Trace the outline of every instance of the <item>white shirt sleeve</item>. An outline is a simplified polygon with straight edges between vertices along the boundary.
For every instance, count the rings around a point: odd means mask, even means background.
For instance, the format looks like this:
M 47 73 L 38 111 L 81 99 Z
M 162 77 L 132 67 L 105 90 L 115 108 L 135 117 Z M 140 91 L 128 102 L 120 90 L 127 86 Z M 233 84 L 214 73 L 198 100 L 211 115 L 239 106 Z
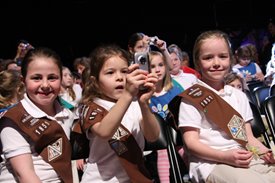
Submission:
M 10 127 L 7 127 L 3 129 L 0 135 L 1 142 L 3 146 L 3 153 L 6 159 L 9 158 L 23 154 L 30 153 L 31 153 L 31 149 L 29 144 L 23 136 L 16 130 Z

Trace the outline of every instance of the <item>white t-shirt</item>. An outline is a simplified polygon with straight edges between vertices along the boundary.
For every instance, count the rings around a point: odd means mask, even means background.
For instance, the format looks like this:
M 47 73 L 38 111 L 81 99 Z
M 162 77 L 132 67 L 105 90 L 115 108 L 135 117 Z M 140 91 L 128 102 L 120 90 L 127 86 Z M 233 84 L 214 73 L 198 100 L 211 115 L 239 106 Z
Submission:
M 112 150 L 108 142 L 108 141 L 102 139 L 89 133 L 88 135 L 90 139 L 90 152 L 88 160 L 87 166 L 82 177 L 81 183 L 107 183 L 105 182 L 112 183 L 116 182 L 123 183 L 129 183 L 130 181 L 128 176 L 121 164 L 118 158 L 113 149 Z M 137 102 L 132 102 L 125 114 L 122 120 L 122 124 L 128 129 L 135 138 L 141 149 L 142 152 L 144 148 L 144 136 L 140 128 L 140 120 L 142 119 L 141 110 Z M 103 107 L 109 111 L 110 109 L 115 103 L 100 99 L 96 98 L 94 102 Z
M 60 93 L 60 98 L 61 96 L 63 100 L 64 99 L 67 102 L 71 104 L 71 105 L 75 107 L 79 102 L 81 100 L 82 94 L 82 89 L 80 85 L 78 84 L 74 84 L 73 86 L 73 90 L 75 93 L 75 99 L 73 100 L 74 99 L 70 96 L 68 91 L 67 90 L 63 93 Z
M 34 146 L 33 142 L 26 141 L 26 140 L 19 132 L 14 129 L 10 127 L 6 127 L 1 131 L 0 136 L 1 142 L 3 146 L 3 153 L 2 157 L 4 161 L 0 163 L 0 182 L 3 183 L 5 182 L 10 183 L 15 183 L 14 177 L 12 174 L 12 170 L 11 165 L 4 160 L 13 157 L 27 153 L 32 153 L 33 162 L 35 171 L 38 176 L 42 182 L 49 182 L 54 183 L 61 182 L 59 177 L 54 170 L 52 166 L 43 160 L 42 157 L 37 154 L 34 150 Z M 31 115 L 35 118 L 47 117 L 49 119 L 57 121 L 59 125 L 60 124 L 68 138 L 70 137 L 71 128 L 73 121 L 73 113 L 68 109 L 61 107 L 58 102 L 55 103 L 57 114 L 53 117 L 49 116 L 41 110 L 30 100 L 25 93 L 24 98 L 21 102 L 25 110 Z
M 197 77 L 193 74 L 189 73 L 184 73 L 181 69 L 177 75 L 172 75 L 170 76 L 183 86 L 184 89 L 186 89 L 190 87 L 196 83 L 198 82 L 198 81 Z
M 214 125 L 208 122 L 203 112 L 200 111 L 190 104 L 185 103 L 181 102 L 180 106 L 179 119 L 179 127 L 192 127 L 200 129 L 199 138 L 202 143 L 206 144 L 215 149 L 226 150 L 236 148 L 242 148 L 235 140 L 229 139 L 226 133 L 221 131 Z M 250 108 L 248 100 L 245 94 L 241 91 L 228 85 L 225 85 L 223 93 L 218 93 L 221 97 L 231 105 L 235 110 L 239 112 L 245 121 L 250 121 L 253 117 L 252 112 Z M 196 182 L 205 181 L 208 176 L 211 172 L 216 164 L 216 162 L 211 162 L 207 160 L 189 154 L 190 166 L 190 177 L 195 178 Z M 216 92 L 218 92 L 208 86 L 211 89 Z M 201 82 L 201 84 L 206 85 Z

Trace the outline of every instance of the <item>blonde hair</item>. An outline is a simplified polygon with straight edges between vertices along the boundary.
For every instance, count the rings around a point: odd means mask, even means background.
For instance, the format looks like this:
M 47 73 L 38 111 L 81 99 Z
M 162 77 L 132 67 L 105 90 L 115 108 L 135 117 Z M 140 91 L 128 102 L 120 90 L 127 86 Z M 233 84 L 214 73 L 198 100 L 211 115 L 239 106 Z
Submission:
M 23 98 L 23 94 L 25 93 L 25 89 L 24 84 L 22 81 L 22 79 L 21 75 L 19 71 L 11 70 L 5 70 L 1 72 L 0 73 L 0 109 L 5 108 L 13 104 L 14 100 L 15 99 L 19 100 Z
M 76 99 L 76 95 L 74 90 L 73 89 L 73 85 L 70 86 L 66 88 L 70 97 L 74 100 Z M 68 67 L 64 66 L 62 66 L 62 74 L 63 76 L 63 72 L 65 69 L 69 70 L 70 73 L 72 74 L 70 70 Z M 63 80 L 63 77 L 62 78 Z
M 165 77 L 163 81 L 162 85 L 165 91 L 166 91 L 170 90 L 173 86 L 172 80 L 170 75 L 169 70 L 166 59 L 165 58 L 161 52 L 157 51 L 150 51 L 149 54 L 149 60 L 151 63 L 151 59 L 152 60 L 154 56 L 159 56 L 163 59 L 166 70 L 165 68 Z

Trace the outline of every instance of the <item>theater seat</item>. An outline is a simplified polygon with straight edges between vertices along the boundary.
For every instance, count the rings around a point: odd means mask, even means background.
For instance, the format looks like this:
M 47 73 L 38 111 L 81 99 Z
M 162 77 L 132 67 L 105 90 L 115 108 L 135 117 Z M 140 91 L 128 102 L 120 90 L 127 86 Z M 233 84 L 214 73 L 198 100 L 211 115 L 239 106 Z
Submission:
M 252 131 L 255 137 L 263 137 L 264 139 L 264 143 L 268 148 L 269 146 L 269 138 L 266 127 L 265 126 L 260 112 L 255 104 L 251 102 L 249 102 L 253 113 L 253 118 L 251 122 Z
M 275 96 L 270 96 L 267 98 L 266 99 L 263 104 L 263 110 L 266 117 L 266 118 L 271 135 L 271 136 L 274 142 L 275 138 L 275 130 L 274 132 L 275 126 Z

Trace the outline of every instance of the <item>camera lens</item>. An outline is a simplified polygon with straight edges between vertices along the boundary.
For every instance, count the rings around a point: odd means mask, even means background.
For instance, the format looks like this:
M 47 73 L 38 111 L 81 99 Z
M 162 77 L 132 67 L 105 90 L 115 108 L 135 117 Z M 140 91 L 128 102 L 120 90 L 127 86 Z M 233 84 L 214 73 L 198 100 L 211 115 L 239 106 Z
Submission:
M 146 58 L 144 56 L 140 56 L 138 59 L 141 64 L 144 65 L 146 62 Z

